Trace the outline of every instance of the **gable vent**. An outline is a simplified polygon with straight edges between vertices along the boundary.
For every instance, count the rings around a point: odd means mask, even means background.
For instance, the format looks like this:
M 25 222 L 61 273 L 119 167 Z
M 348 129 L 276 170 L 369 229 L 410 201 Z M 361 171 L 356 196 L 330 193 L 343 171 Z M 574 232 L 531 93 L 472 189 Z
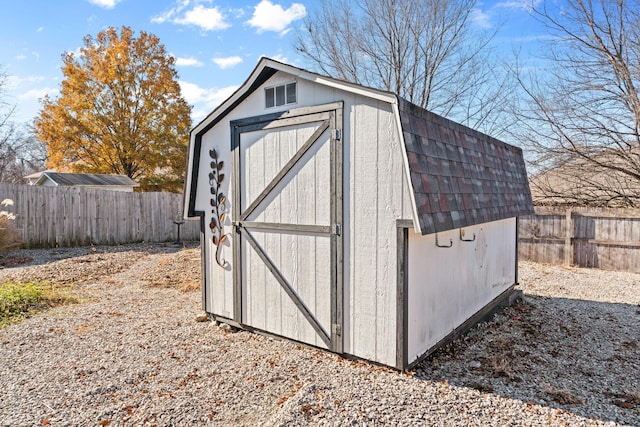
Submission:
M 265 108 L 270 108 L 289 104 L 293 104 L 297 102 L 297 83 L 294 82 L 284 84 L 265 88 Z

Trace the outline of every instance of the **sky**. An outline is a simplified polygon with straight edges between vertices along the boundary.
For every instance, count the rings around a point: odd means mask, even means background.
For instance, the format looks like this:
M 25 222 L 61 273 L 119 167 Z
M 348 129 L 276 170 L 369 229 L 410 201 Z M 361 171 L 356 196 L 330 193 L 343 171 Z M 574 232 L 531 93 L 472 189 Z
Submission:
M 309 68 L 309 64 L 294 51 L 295 28 L 300 26 L 308 14 L 318 6 L 318 2 L 309 0 L 110 0 L 1 0 L 0 17 L 0 70 L 8 75 L 4 100 L 16 108 L 12 118 L 19 123 L 31 123 L 41 107 L 40 99 L 45 96 L 57 98 L 62 77 L 62 57 L 65 52 L 78 52 L 86 35 L 95 36 L 106 28 L 128 26 L 138 35 L 141 30 L 156 35 L 169 53 L 175 57 L 183 97 L 193 106 L 192 117 L 194 124 L 198 122 L 229 96 L 249 75 L 261 56 L 267 56 L 292 65 Z M 529 53 L 544 34 L 528 12 L 529 0 L 487 0 L 478 3 L 473 15 L 473 24 L 484 29 L 500 28 L 494 40 L 499 52 L 509 54 L 513 49 Z

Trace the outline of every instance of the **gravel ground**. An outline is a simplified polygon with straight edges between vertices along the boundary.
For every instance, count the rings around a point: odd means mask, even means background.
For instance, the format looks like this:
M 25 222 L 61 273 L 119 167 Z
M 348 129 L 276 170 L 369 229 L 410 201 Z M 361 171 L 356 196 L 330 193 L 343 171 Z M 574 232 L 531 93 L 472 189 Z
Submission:
M 8 256 L 33 258 L 30 264 L 0 269 L 0 280 L 38 280 L 75 285 L 82 304 L 57 307 L 0 331 L 0 425 L 244 425 L 248 426 L 335 425 L 542 426 L 640 425 L 640 275 L 568 268 L 521 262 L 520 280 L 526 301 L 504 311 L 406 374 L 360 361 L 347 360 L 313 348 L 203 322 L 198 286 L 200 257 L 197 247 L 179 248 L 173 245 L 130 245 L 126 246 L 46 250 L 14 251 Z

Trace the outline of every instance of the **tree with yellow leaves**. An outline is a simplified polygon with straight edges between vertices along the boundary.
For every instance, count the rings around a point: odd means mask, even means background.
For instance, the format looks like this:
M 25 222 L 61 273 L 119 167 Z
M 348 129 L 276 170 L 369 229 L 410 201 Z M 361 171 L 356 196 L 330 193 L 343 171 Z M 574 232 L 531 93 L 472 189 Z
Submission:
M 79 54 L 66 53 L 63 58 L 63 79 L 59 96 L 55 101 L 45 96 L 42 109 L 34 124 L 36 135 L 47 146 L 48 156 L 47 167 L 75 172 L 124 174 L 140 183 L 143 190 L 181 191 L 184 176 L 191 108 L 182 97 L 172 56 L 168 55 L 156 36 L 142 31 L 137 39 L 130 27 L 122 27 L 119 34 L 113 27 L 101 32 L 96 37 L 86 36 Z

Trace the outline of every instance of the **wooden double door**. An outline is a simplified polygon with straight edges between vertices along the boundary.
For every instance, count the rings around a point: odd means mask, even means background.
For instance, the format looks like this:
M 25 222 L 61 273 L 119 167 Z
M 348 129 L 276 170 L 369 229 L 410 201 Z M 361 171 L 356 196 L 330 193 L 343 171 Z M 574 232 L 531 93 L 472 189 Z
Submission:
M 234 284 L 236 321 L 250 327 L 337 352 L 342 352 L 342 296 L 342 102 L 325 105 L 295 109 L 282 113 L 252 117 L 231 122 L 234 194 L 238 195 L 232 200 Z

